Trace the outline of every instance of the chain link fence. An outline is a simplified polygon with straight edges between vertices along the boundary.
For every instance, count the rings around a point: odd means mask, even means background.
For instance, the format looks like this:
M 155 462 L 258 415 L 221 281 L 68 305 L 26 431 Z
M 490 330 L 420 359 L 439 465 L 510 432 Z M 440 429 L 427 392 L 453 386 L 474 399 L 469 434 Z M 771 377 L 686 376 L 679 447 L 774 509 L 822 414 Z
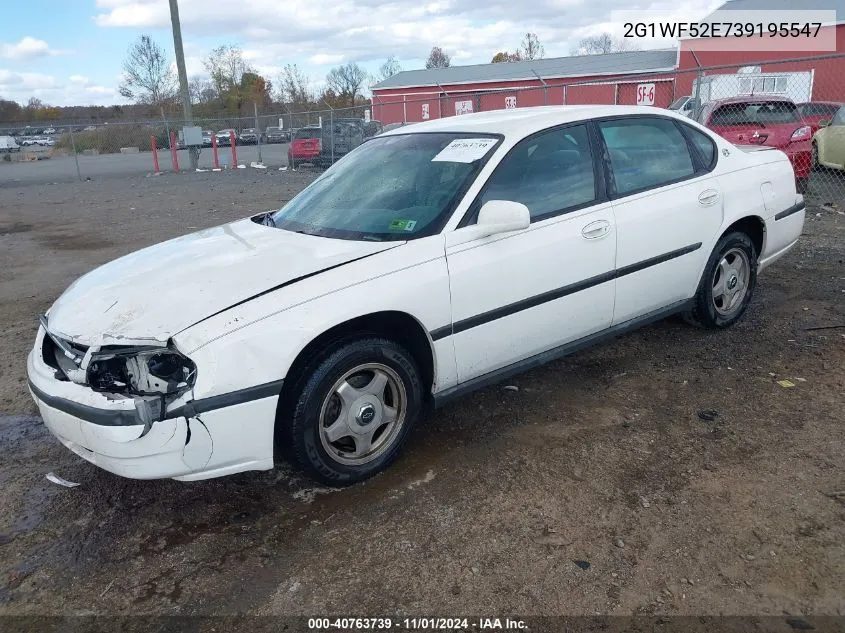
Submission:
M 104 176 L 200 170 L 325 168 L 382 130 L 472 112 L 547 105 L 640 104 L 675 110 L 710 128 L 735 143 L 775 146 L 789 154 L 802 188 L 822 199 L 841 200 L 845 181 L 845 61 L 845 53 L 762 62 L 712 66 L 586 81 L 570 80 L 539 80 L 530 86 L 473 91 L 452 91 L 447 87 L 389 98 L 374 95 L 369 104 L 346 108 L 306 109 L 289 105 L 255 106 L 253 116 L 195 117 L 192 125 L 202 129 L 202 144 L 191 150 L 181 140 L 182 120 L 109 121 L 90 125 L 0 124 L 0 181 L 43 181 L 96 178 Z

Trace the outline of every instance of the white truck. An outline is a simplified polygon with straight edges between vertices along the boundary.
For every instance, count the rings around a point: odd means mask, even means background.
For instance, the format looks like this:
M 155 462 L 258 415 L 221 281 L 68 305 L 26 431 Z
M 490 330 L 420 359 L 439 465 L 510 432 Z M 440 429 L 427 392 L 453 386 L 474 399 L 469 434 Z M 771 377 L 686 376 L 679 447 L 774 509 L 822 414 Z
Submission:
M 6 135 L 0 137 L 0 152 L 7 152 L 20 151 L 20 147 L 14 137 Z

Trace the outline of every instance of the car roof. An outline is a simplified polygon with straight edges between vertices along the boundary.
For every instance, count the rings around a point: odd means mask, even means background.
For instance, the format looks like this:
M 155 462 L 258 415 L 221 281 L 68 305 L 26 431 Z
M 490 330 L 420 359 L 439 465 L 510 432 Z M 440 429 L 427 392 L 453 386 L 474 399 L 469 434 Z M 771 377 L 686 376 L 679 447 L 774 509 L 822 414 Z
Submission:
M 667 109 L 649 106 L 585 105 L 540 106 L 480 112 L 414 123 L 412 132 L 401 127 L 383 132 L 381 136 L 415 133 L 438 132 L 503 134 L 507 136 L 524 136 L 547 128 L 551 126 L 601 117 L 625 115 L 652 115 L 656 114 L 673 117 L 688 123 L 689 119 Z

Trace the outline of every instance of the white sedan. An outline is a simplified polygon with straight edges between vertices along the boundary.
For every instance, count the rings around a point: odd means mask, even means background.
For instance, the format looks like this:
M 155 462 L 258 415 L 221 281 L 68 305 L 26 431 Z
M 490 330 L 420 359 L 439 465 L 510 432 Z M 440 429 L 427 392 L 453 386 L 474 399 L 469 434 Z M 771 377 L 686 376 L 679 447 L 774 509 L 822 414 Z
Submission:
M 355 149 L 279 210 L 191 234 L 127 255 L 76 280 L 43 317 L 28 363 L 29 387 L 47 426 L 70 450 L 104 469 L 128 477 L 194 480 L 272 467 L 281 454 L 318 481 L 337 486 L 357 482 L 387 467 L 399 454 L 420 414 L 428 407 L 674 313 L 684 313 L 703 327 L 725 328 L 739 321 L 751 300 L 757 274 L 796 245 L 806 215 L 787 156 L 774 148 L 739 148 L 678 114 L 646 107 L 574 106 L 505 110 L 430 121 L 380 135 Z

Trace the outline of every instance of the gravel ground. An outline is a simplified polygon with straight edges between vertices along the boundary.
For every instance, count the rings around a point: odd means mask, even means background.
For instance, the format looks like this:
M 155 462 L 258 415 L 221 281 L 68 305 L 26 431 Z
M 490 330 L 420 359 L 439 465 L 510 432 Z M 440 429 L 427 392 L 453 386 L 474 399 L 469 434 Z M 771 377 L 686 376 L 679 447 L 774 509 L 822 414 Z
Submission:
M 309 181 L 315 172 L 246 171 L 122 178 L 39 187 L 0 185 L 0 485 L 0 614 L 507 614 L 792 614 L 804 616 L 845 614 L 845 406 L 845 225 L 843 188 L 815 183 L 804 237 L 790 255 L 763 274 L 746 319 L 730 331 L 713 333 L 668 320 L 511 380 L 517 390 L 495 387 L 478 392 L 436 413 L 418 427 L 405 455 L 386 473 L 343 492 L 316 488 L 281 464 L 276 470 L 196 483 L 125 480 L 94 468 L 59 445 L 43 428 L 25 387 L 25 357 L 35 336 L 36 318 L 72 280 L 93 267 L 139 247 L 280 205 Z M 68 490 L 44 480 L 49 470 L 82 485 Z

